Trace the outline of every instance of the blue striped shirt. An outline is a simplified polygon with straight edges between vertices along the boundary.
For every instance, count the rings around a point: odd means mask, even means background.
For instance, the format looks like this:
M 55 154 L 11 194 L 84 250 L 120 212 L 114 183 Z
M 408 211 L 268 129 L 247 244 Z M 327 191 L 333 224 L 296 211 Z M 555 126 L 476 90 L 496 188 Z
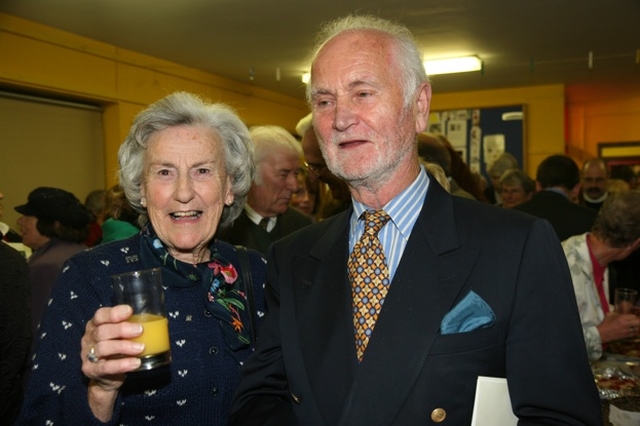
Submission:
M 429 184 L 429 179 L 422 165 L 421 170 L 415 181 L 382 208 L 392 218 L 381 230 L 378 236 L 383 247 L 389 273 L 390 282 L 392 281 L 412 230 L 422 208 Z M 365 210 L 372 210 L 365 205 L 353 199 L 353 213 L 350 220 L 350 229 L 349 252 L 351 251 L 364 232 L 364 221 L 358 219 Z

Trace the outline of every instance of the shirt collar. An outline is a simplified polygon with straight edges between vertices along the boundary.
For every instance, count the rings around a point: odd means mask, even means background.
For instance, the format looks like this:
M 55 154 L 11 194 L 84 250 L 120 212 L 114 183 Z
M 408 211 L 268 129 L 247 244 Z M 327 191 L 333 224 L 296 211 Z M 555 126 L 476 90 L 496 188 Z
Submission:
M 410 185 L 397 195 L 384 206 L 383 210 L 390 216 L 391 220 L 401 233 L 404 238 L 408 239 L 416 219 L 420 212 L 430 183 L 430 179 L 423 166 L 420 164 L 420 171 L 417 177 Z M 368 206 L 353 199 L 352 198 L 353 210 L 351 218 L 351 229 L 355 230 L 361 215 L 365 210 L 372 210 Z
M 253 209 L 247 204 L 245 204 L 245 212 L 247 216 L 254 224 L 259 225 L 260 221 L 264 218 L 262 216 Z M 275 226 L 276 220 L 277 222 L 277 217 L 270 217 L 269 220 L 269 227 Z

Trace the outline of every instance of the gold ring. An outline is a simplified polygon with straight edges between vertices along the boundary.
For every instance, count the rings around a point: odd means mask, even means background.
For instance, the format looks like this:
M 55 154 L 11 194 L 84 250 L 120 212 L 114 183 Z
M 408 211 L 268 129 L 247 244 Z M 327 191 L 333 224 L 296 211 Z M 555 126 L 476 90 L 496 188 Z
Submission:
M 99 362 L 99 358 L 95 350 L 94 346 L 91 346 L 89 353 L 87 354 L 87 358 L 90 362 L 95 363 Z

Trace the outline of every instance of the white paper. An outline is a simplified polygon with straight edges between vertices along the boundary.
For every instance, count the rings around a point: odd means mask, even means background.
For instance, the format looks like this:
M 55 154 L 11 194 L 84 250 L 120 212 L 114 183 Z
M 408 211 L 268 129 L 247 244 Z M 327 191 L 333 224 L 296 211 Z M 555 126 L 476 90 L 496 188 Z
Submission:
M 609 420 L 613 426 L 635 426 L 640 425 L 640 413 L 636 412 L 631 412 L 619 409 L 610 403 Z
M 447 128 L 446 135 L 451 144 L 454 148 L 467 146 L 467 130 L 468 126 L 466 120 L 448 120 L 447 123 Z
M 477 380 L 477 384 L 471 426 L 516 426 L 518 420 L 512 410 L 506 378 L 499 378 L 479 376 Z

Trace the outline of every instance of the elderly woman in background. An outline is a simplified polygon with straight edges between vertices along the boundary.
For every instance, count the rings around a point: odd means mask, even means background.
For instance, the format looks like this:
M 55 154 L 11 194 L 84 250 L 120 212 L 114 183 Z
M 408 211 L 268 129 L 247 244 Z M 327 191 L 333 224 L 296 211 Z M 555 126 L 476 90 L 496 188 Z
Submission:
M 500 179 L 505 172 L 510 169 L 518 169 L 519 167 L 518 163 L 515 157 L 507 152 L 503 152 L 491 162 L 487 169 L 491 184 L 485 188 L 484 193 L 486 199 L 490 204 L 501 205 L 502 203 L 500 188 Z
M 502 206 L 506 208 L 512 208 L 531 199 L 531 198 L 535 192 L 535 182 L 525 173 L 519 169 L 509 169 L 502 175 L 499 181 L 500 193 L 502 201 Z
M 119 150 L 120 182 L 131 205 L 149 220 L 140 233 L 130 238 L 95 247 L 70 259 L 55 285 L 51 303 L 44 316 L 32 374 L 19 423 L 68 425 L 113 424 L 193 424 L 226 425 L 231 398 L 240 379 L 240 366 L 253 350 L 252 304 L 258 314 L 263 308 L 264 260 L 257 252 L 249 251 L 248 261 L 255 300 L 248 298 L 238 253 L 233 246 L 213 238 L 218 226 L 228 226 L 243 208 L 253 175 L 252 145 L 245 124 L 227 107 L 220 104 L 208 104 L 188 93 L 175 93 L 154 104 L 137 116 L 129 134 Z M 133 311 L 126 305 L 114 306 L 110 275 L 161 267 L 169 325 L 172 360 L 171 365 L 136 373 L 144 346 L 128 339 L 141 335 L 143 327 L 128 321 Z

